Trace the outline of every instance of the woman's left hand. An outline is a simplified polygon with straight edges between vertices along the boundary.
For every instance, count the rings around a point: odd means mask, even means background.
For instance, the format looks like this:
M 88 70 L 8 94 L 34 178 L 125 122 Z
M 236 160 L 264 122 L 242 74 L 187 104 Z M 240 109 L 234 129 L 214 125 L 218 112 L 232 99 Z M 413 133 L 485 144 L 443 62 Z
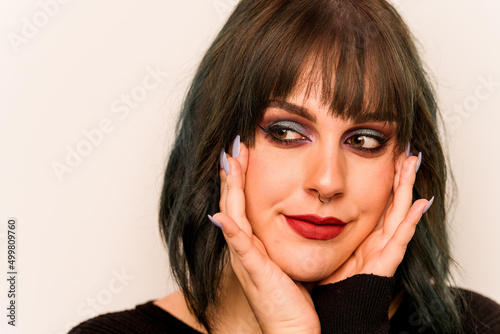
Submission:
M 393 190 L 385 210 L 377 226 L 382 226 L 372 231 L 347 260 L 330 276 L 323 280 L 319 284 L 335 283 L 357 274 L 371 274 L 389 277 L 393 276 L 404 257 L 407 246 L 414 234 L 417 225 L 429 201 L 425 199 L 419 199 L 412 204 L 412 197 L 418 159 L 416 156 L 408 157 L 403 152 L 396 163 Z
M 225 163 L 227 174 L 223 169 L 220 173 L 221 181 L 221 194 L 220 205 L 221 211 L 213 216 L 217 224 L 221 224 L 223 233 L 229 249 L 230 260 L 232 269 L 239 281 L 255 316 L 258 321 L 263 333 L 301 333 L 305 334 L 320 333 L 320 324 L 310 294 L 302 284 L 294 281 L 289 277 L 270 259 L 262 242 L 253 234 L 251 226 L 246 216 L 244 187 L 245 183 L 245 176 L 248 160 L 248 147 L 238 141 L 239 154 L 235 154 L 236 158 L 227 155 Z M 236 146 L 233 146 L 233 155 Z

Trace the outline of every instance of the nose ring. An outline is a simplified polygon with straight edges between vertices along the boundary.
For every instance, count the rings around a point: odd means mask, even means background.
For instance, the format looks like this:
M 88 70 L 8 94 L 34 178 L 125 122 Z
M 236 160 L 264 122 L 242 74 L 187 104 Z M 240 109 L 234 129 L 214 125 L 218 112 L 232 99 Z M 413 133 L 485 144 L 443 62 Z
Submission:
M 321 196 L 319 193 L 318 198 L 320 202 L 325 204 L 330 202 L 333 197 L 333 196 L 328 199 L 327 201 L 323 201 L 321 198 Z

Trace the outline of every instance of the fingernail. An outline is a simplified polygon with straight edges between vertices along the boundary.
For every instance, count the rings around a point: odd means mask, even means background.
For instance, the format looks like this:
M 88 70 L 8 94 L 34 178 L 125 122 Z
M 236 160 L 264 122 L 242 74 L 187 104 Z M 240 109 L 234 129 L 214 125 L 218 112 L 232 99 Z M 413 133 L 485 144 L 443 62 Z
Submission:
M 224 167 L 224 150 L 222 147 L 220 154 L 220 169 L 223 169 Z
M 433 203 L 434 199 L 434 195 L 429 201 L 425 208 L 424 209 L 422 215 L 430 208 Z
M 229 175 L 229 165 L 227 159 L 226 153 L 225 153 L 224 149 L 222 149 L 221 154 L 221 165 L 225 172 L 227 176 L 228 173 Z
M 240 152 L 240 137 L 241 136 L 237 135 L 233 142 L 232 149 L 232 156 L 235 158 L 237 158 Z
M 408 141 L 408 143 L 405 150 L 406 154 L 407 158 L 408 157 L 412 156 L 412 154 L 410 150 L 410 144 Z
M 420 151 L 418 155 L 418 160 L 416 166 L 416 171 L 417 173 L 419 169 L 421 164 L 422 158 L 422 154 Z
M 209 219 L 213 224 L 221 229 L 223 228 L 222 224 L 216 220 L 210 215 L 208 213 L 208 217 Z

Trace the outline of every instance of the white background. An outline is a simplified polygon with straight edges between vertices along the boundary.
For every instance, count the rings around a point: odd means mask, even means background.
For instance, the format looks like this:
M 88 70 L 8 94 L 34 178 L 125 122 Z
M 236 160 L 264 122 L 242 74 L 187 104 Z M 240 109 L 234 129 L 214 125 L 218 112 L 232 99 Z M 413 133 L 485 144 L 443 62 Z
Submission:
M 164 250 L 157 229 L 158 202 L 166 159 L 170 146 L 179 105 L 200 58 L 224 22 L 235 0 L 161 1 L 157 0 L 71 1 L 46 9 L 46 15 L 41 5 L 55 1 L 1 1 L 0 8 L 0 242 L 0 328 L 2 333 L 62 333 L 93 314 L 124 309 L 164 295 L 173 289 Z M 474 289 L 500 302 L 500 216 L 498 199 L 500 160 L 499 156 L 500 100 L 500 5 L 498 1 L 473 0 L 402 0 L 394 1 L 419 41 L 421 50 L 435 81 L 442 110 L 450 119 L 446 141 L 460 192 L 452 225 L 452 240 L 454 254 L 462 269 L 457 277 L 459 285 Z M 6 226 L 9 217 L 16 217 L 18 244 L 17 327 L 7 326 L 7 283 Z M 70 170 L 57 177 L 53 164 L 65 165 L 68 152 L 79 147 L 88 153 Z M 91 132 L 107 121 L 106 132 L 86 148 L 84 131 Z M 127 108 L 121 98 L 135 93 L 137 104 Z M 153 69 L 160 73 L 155 81 L 148 76 Z M 490 87 L 483 83 L 489 80 L 497 83 Z M 148 90 L 143 87 L 143 80 L 147 80 Z

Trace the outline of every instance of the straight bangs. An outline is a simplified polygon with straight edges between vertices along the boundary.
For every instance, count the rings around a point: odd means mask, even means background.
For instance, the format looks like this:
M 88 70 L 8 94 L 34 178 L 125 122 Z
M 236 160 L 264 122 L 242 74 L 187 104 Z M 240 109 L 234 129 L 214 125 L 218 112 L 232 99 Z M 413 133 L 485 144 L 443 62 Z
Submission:
M 407 61 L 412 57 L 411 47 L 405 39 L 410 39 L 409 32 L 400 17 L 390 6 L 383 3 L 364 3 L 345 1 L 325 1 L 324 5 L 306 6 L 305 2 L 283 2 L 283 8 L 278 8 L 261 29 L 254 51 L 253 71 L 258 75 L 253 92 L 260 94 L 260 99 L 275 100 L 285 100 L 300 89 L 306 89 L 306 97 L 314 90 L 318 92 L 322 103 L 328 107 L 332 115 L 358 123 L 370 121 L 396 122 L 398 148 L 402 149 L 410 138 L 414 113 L 414 97 L 416 93 L 417 68 Z M 260 119 L 266 106 L 261 106 L 258 118 Z M 394 27 L 394 21 L 399 23 L 401 27 Z

